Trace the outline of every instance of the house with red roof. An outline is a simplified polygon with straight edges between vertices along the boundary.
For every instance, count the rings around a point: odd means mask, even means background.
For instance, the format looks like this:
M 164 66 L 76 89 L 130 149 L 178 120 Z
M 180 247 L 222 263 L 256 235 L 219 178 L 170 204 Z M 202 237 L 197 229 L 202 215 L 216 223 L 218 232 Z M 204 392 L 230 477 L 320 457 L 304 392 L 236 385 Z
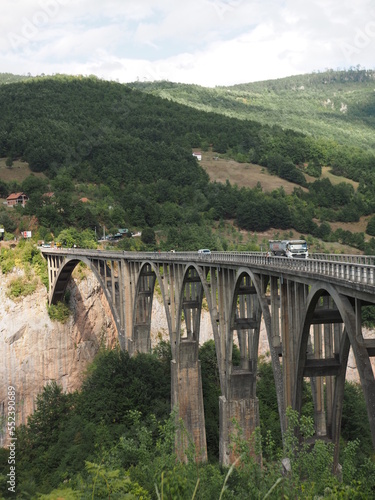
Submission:
M 27 195 L 22 192 L 18 192 L 20 193 L 11 193 L 6 199 L 6 203 L 8 207 L 13 207 L 17 205 L 22 205 L 24 208 L 29 198 Z

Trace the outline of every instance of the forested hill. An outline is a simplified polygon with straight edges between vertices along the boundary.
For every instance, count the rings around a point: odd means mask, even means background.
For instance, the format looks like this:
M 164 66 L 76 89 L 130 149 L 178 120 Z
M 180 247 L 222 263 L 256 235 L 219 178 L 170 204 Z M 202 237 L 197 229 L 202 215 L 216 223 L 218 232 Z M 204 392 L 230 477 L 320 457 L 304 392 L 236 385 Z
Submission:
M 28 229 L 32 218 L 41 236 L 50 230 L 54 236 L 69 228 L 97 230 L 104 226 L 111 231 L 120 227 L 135 228 L 150 236 L 146 243 L 159 245 L 163 249 L 195 250 L 198 245 L 219 249 L 230 248 L 231 243 L 215 236 L 211 229 L 228 220 L 234 221 L 238 228 L 250 231 L 263 231 L 270 228 L 295 231 L 326 239 L 339 240 L 366 251 L 365 236 L 333 232 L 328 223 L 336 221 L 351 222 L 375 212 L 375 156 L 369 152 L 322 137 L 317 138 L 281 127 L 195 109 L 118 83 L 102 81 L 94 77 L 84 78 L 63 76 L 32 78 L 0 86 L 0 157 L 11 173 L 25 161 L 35 174 L 25 179 L 6 181 L 0 177 L 0 197 L 5 198 L 10 192 L 23 191 L 31 198 L 23 211 L 0 208 L 0 222 L 8 232 Z M 210 149 L 220 157 L 233 158 L 248 165 L 259 164 L 270 174 L 296 183 L 295 193 L 287 196 L 281 188 L 271 193 L 264 193 L 260 184 L 252 190 L 226 184 L 210 183 L 206 173 L 192 154 L 192 148 Z M 334 186 L 326 179 L 320 179 L 322 166 L 328 166 L 337 174 L 360 182 L 358 190 L 345 183 Z M 306 173 L 317 178 L 314 182 L 307 183 Z M 151 236 L 157 231 L 157 241 Z
M 285 78 L 225 87 L 207 88 L 194 85 L 178 84 L 164 81 L 158 82 L 134 82 L 131 86 L 177 102 L 208 111 L 214 111 L 242 119 L 251 119 L 264 124 L 277 125 L 317 137 L 327 137 L 343 145 L 350 145 L 375 151 L 375 71 L 369 70 L 352 69 L 347 71 L 329 71 L 311 74 L 293 76 Z
M 27 80 L 33 78 L 31 75 L 26 75 L 28 76 L 22 75 L 16 75 L 9 73 L 0 73 L 0 85 L 2 84 L 6 84 L 18 82 Z

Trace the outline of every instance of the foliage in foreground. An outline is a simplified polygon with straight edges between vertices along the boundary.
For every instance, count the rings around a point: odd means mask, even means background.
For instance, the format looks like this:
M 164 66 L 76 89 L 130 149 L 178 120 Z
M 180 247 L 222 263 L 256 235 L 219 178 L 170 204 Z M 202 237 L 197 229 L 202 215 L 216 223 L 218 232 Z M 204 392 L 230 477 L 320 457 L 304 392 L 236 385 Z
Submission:
M 90 369 L 80 392 L 65 395 L 56 382 L 46 386 L 37 399 L 37 408 L 26 425 L 17 429 L 17 498 L 72 499 L 105 498 L 172 499 L 206 499 L 299 498 L 370 498 L 375 492 L 375 464 L 370 458 L 361 456 L 354 428 L 348 428 L 346 436 L 354 440 L 343 447 L 342 462 L 342 483 L 331 472 L 333 456 L 331 446 L 319 441 L 310 447 L 295 438 L 298 434 L 309 440 L 313 432 L 313 424 L 310 415 L 300 416 L 288 409 L 289 430 L 285 438 L 284 455 L 269 429 L 257 430 L 254 437 L 256 447 L 263 452 L 262 468 L 252 457 L 250 451 L 255 445 L 243 440 L 239 432 L 232 442 L 241 455 L 235 467 L 221 469 L 213 452 L 209 464 L 195 464 L 193 447 L 188 450 L 188 464 L 178 462 L 174 449 L 176 426 L 180 426 L 175 413 L 170 414 L 170 350 L 168 344 L 163 343 L 150 355 L 141 355 L 130 358 L 128 353 L 117 350 L 100 352 Z M 205 405 L 215 398 L 217 377 L 214 349 L 211 342 L 201 348 L 202 364 L 210 383 L 204 387 Z M 0 495 L 11 498 L 6 488 L 8 450 L 2 449 L 0 453 Z M 290 472 L 282 475 L 281 458 L 289 458 Z M 273 410 L 272 393 L 268 395 L 265 407 L 270 414 Z M 216 418 L 211 407 L 211 426 Z M 269 374 L 265 373 L 265 385 L 269 385 Z M 264 390 L 259 390 L 259 397 L 264 399 Z

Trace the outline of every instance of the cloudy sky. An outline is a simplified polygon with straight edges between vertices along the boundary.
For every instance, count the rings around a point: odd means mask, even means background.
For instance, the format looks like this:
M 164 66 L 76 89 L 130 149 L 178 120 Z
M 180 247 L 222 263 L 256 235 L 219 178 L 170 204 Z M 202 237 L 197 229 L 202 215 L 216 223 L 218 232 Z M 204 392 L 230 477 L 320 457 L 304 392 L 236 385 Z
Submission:
M 0 22 L 0 72 L 35 75 L 60 73 L 89 75 L 94 74 L 101 78 L 123 82 L 161 80 L 199 84 L 206 86 L 224 85 L 278 78 L 291 75 L 356 66 L 375 69 L 375 0 L 38 0 L 2 0 Z

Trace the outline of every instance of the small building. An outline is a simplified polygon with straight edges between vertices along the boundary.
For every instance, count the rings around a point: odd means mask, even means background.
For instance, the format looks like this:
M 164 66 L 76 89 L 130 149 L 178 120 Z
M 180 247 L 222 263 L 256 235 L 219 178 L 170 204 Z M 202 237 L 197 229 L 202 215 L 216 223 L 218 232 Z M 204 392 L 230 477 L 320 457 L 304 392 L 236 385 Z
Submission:
M 25 195 L 27 194 L 25 194 L 21 192 L 17 193 L 13 193 L 8 196 L 6 200 L 6 203 L 8 207 L 12 207 L 18 205 L 22 205 L 24 208 L 29 198 Z
M 198 161 L 201 161 L 202 160 L 202 156 L 201 152 L 194 152 L 191 154 L 196 157 Z

